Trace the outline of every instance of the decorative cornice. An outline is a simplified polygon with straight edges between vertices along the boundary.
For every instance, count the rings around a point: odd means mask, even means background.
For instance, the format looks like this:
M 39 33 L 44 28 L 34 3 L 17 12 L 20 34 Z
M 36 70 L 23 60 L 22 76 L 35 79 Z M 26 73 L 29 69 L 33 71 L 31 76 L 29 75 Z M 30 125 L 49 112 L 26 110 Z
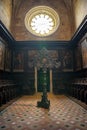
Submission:
M 51 48 L 55 49 L 63 47 L 73 47 L 77 45 L 78 43 L 82 38 L 85 34 L 86 32 L 87 34 L 87 14 L 83 21 L 79 27 L 70 41 L 17 41 L 13 38 L 11 34 L 6 28 L 2 22 L 0 20 L 0 36 L 8 42 L 8 44 L 14 46 L 15 48 L 17 47 L 19 48 L 24 47 L 28 47 L 32 49 L 33 47 L 33 49 L 36 48 L 40 48 L 41 50 L 41 47 L 47 47 L 48 50 L 48 48 L 53 49 Z
M 87 15 L 86 15 L 82 22 L 75 33 L 70 41 L 70 46 L 74 46 L 78 44 L 78 43 L 87 32 Z
M 0 19 L 0 35 L 9 45 L 13 45 L 11 44 L 16 41 L 14 39 L 13 37 L 10 32 L 9 32 L 5 26 Z

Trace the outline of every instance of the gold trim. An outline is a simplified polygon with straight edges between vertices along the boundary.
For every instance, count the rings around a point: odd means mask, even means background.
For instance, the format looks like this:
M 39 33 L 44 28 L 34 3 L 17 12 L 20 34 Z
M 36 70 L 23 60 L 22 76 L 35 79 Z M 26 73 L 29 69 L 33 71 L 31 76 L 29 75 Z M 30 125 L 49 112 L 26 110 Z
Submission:
M 42 37 L 47 36 L 52 34 L 58 29 L 60 22 L 59 16 L 55 10 L 47 6 L 39 6 L 35 7 L 28 11 L 26 15 L 24 20 L 25 24 L 26 27 L 28 31 L 37 36 L 38 36 Z M 54 22 L 53 29 L 48 32 L 50 33 L 43 33 L 45 34 L 36 33 L 33 29 L 32 31 L 31 23 L 32 19 L 37 15 L 39 15 L 40 14 L 45 14 L 49 16 L 53 21 Z

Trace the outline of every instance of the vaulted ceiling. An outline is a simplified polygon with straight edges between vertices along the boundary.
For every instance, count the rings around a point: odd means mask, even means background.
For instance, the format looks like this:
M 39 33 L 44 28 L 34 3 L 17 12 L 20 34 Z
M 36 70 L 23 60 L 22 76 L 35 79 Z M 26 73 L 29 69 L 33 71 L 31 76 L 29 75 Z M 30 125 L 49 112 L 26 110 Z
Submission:
M 27 0 L 27 2 L 30 8 L 31 7 L 32 9 L 32 6 L 44 5 L 48 5 L 48 4 L 54 7 L 52 8 L 56 8 L 55 7 L 54 5 L 58 5 L 58 3 L 59 1 L 64 4 L 69 12 L 73 11 L 72 10 L 72 0 L 58 0 L 60 1 L 54 0 L 55 1 L 51 0 Z M 22 5 L 23 6 L 24 3 L 25 5 L 26 1 L 22 0 L 17 1 L 19 0 L 12 0 L 13 11 L 14 10 L 15 10 L 14 14 L 15 12 L 15 16 L 20 9 Z M 31 5 L 31 6 L 30 7 L 30 5 Z
M 13 25 L 11 29 L 12 29 L 12 32 L 14 36 L 17 40 L 46 40 L 70 40 L 71 36 L 72 37 L 74 29 L 74 20 L 72 22 L 72 18 L 73 20 L 74 18 L 73 14 L 72 1 L 70 0 L 57 0 L 59 1 L 55 0 L 25 0 L 27 1 L 22 0 L 18 1 L 19 0 L 14 0 L 12 4 L 13 4 L 13 18 L 12 25 Z M 25 29 L 24 20 L 25 16 L 28 11 L 32 8 L 37 6 L 41 6 L 40 5 L 48 6 L 54 9 L 59 15 L 60 19 L 60 23 L 59 27 L 55 33 L 50 36 L 42 38 L 43 37 L 37 37 L 28 32 L 26 28 Z M 66 32 L 67 29 L 67 34 Z
M 87 13 L 84 13 L 87 9 L 86 10 L 87 1 L 85 0 L 83 0 L 83 2 L 82 4 L 82 0 L 0 0 L 0 14 L 1 20 L 5 25 L 9 31 L 10 31 L 13 36 L 15 40 L 20 41 L 37 40 L 45 40 L 58 41 L 56 40 L 65 41 L 70 40 L 74 33 L 75 33 L 76 29 L 76 23 L 78 28 L 78 20 L 80 24 L 83 18 L 83 14 L 85 15 Z M 24 21 L 26 13 L 31 9 L 34 7 L 38 6 L 42 6 L 40 5 L 47 6 L 48 6 L 52 8 L 58 13 L 60 20 L 60 24 L 58 29 L 52 35 L 44 37 L 39 37 L 32 34 L 26 29 Z M 82 10 L 82 6 L 84 12 L 81 11 L 81 14 L 78 13 L 80 11 L 80 7 Z M 76 15 L 76 12 L 78 14 L 78 18 Z M 79 15 L 81 16 L 79 19 Z M 81 6 L 80 4 L 81 2 Z

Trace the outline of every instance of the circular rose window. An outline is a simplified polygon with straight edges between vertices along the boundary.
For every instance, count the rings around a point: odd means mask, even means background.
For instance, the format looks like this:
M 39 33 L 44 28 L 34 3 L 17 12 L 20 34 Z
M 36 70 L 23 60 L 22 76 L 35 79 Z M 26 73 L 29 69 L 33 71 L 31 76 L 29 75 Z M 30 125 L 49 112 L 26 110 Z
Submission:
M 54 9 L 51 8 L 47 6 L 37 6 L 39 7 L 35 7 L 28 11 L 28 12 L 25 17 L 25 25 L 28 31 L 37 36 L 46 36 L 50 35 L 56 31 L 58 27 L 60 22 L 59 17 L 59 16 Z

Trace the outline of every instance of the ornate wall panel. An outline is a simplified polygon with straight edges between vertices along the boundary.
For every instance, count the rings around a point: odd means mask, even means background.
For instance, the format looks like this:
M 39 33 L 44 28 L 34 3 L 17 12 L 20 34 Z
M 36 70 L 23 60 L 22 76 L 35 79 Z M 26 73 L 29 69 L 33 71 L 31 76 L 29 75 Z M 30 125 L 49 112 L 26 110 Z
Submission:
M 5 49 L 5 71 L 11 71 L 11 51 L 7 46 Z
M 14 51 L 13 54 L 13 71 L 16 72 L 23 72 L 24 70 L 24 52 L 22 51 Z
M 75 48 L 75 69 L 76 71 L 81 70 L 81 57 L 82 59 L 81 54 L 81 44 L 77 44 L 79 45 Z
M 82 41 L 81 45 L 82 51 L 82 65 L 83 69 L 86 68 L 87 68 L 87 37 Z
M 60 56 L 62 63 L 62 71 L 66 72 L 71 71 L 73 71 L 73 54 L 71 50 L 63 49 L 62 48 Z
M 0 70 L 4 70 L 4 62 L 5 50 L 4 40 L 0 37 Z

